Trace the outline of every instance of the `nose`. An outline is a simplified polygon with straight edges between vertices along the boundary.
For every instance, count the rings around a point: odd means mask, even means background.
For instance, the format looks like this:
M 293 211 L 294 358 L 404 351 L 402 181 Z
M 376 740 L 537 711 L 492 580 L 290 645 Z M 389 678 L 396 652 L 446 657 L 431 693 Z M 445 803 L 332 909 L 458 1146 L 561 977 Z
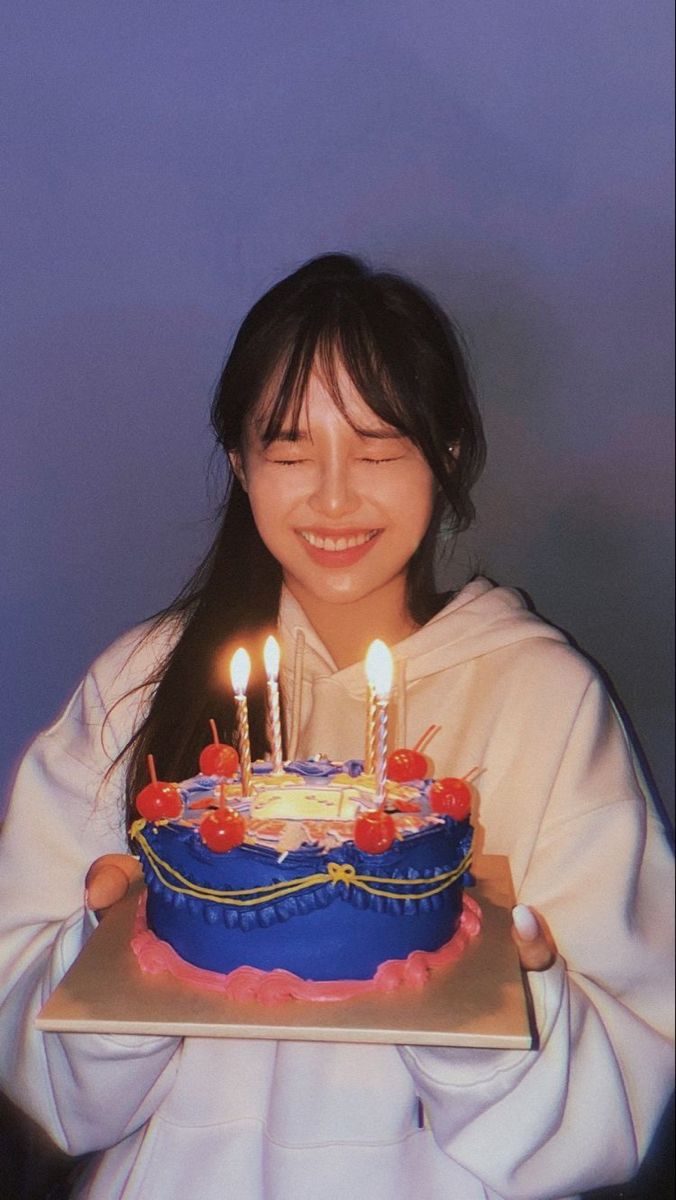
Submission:
M 333 519 L 354 513 L 359 506 L 360 501 L 352 479 L 348 463 L 338 460 L 322 464 L 319 469 L 313 493 L 310 499 L 310 506 L 316 513 Z

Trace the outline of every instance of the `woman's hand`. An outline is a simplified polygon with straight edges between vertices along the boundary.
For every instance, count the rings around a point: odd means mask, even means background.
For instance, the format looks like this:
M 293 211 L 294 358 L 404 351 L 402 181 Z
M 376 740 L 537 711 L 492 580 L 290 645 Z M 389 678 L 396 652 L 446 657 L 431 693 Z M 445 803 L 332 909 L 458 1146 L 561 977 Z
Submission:
M 512 911 L 513 922 L 512 929 L 512 936 L 517 948 L 521 965 L 525 970 L 536 971 L 543 971 L 549 968 L 557 957 L 557 948 L 548 926 L 543 917 L 527 905 L 519 904 Z
M 113 904 L 125 896 L 131 883 L 141 877 L 141 868 L 139 863 L 132 855 L 118 854 L 107 854 L 96 859 L 90 867 L 85 880 L 85 906 L 93 910 L 99 915 Z

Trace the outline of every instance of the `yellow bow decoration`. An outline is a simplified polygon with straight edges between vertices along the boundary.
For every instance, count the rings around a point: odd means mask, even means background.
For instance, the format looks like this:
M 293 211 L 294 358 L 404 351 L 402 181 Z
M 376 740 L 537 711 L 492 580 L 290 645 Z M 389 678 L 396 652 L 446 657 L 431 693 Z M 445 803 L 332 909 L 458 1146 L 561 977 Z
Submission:
M 330 861 L 326 865 L 330 883 L 335 884 L 342 882 L 349 886 L 356 880 L 357 875 L 355 867 L 348 863 L 338 863 Z

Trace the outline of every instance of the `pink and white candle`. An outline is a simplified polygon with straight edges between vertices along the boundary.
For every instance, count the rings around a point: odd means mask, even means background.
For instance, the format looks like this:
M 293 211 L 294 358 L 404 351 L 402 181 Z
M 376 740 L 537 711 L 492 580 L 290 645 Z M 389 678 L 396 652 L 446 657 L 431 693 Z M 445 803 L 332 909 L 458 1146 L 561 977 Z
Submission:
M 273 770 L 274 774 L 281 774 L 283 770 L 283 756 L 279 688 L 279 681 L 280 650 L 276 639 L 270 635 L 266 641 L 264 648 L 264 660 L 267 678 L 268 704 Z
M 251 664 L 249 655 L 245 649 L 241 648 L 235 652 L 231 661 L 230 672 L 236 707 L 238 744 L 239 751 L 242 795 L 247 798 L 250 794 L 252 773 L 251 766 L 251 759 L 250 738 L 246 692 L 250 675 Z
M 376 733 L 377 729 L 377 710 L 375 693 L 372 685 L 368 682 L 367 693 L 367 710 L 366 733 L 366 741 L 364 771 L 368 775 L 374 774 L 375 768 Z
M 376 799 L 380 807 L 385 807 L 386 795 L 388 725 L 388 707 L 391 695 L 393 675 L 393 662 L 391 653 L 383 641 L 376 639 L 369 648 L 366 658 L 366 674 L 375 702 L 375 723 L 376 727 L 375 746 L 375 759 Z

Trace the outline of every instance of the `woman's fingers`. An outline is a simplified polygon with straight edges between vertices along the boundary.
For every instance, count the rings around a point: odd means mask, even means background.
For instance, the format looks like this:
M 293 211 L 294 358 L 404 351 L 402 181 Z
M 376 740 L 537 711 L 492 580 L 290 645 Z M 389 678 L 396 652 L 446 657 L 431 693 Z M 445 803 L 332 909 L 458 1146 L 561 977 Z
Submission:
M 141 876 L 140 864 L 132 855 L 108 854 L 97 859 L 90 867 L 85 880 L 85 901 L 86 907 L 98 912 L 106 909 L 125 896 L 131 883 Z
M 542 916 L 526 905 L 517 904 L 512 911 L 512 937 L 517 947 L 521 965 L 525 970 L 542 971 L 551 966 L 557 955 L 556 945 L 549 929 Z

